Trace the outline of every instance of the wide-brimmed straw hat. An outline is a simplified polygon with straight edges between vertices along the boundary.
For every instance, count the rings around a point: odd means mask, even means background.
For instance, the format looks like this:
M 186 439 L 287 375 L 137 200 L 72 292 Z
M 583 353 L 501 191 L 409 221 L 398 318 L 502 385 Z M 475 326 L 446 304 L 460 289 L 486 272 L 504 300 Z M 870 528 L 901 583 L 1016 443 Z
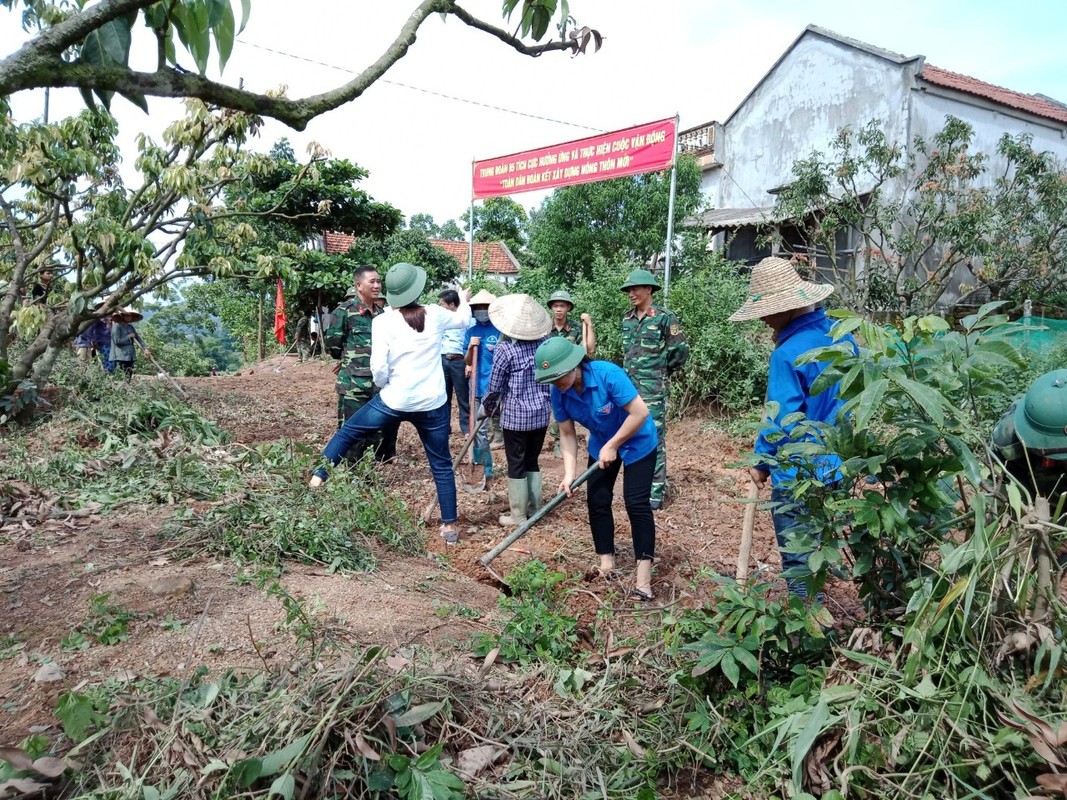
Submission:
M 497 297 L 486 289 L 482 289 L 469 300 L 468 305 L 472 306 L 477 305 L 489 305 L 495 301 Z
M 488 308 L 490 321 L 501 333 L 513 339 L 524 341 L 536 341 L 547 335 L 551 327 L 551 319 L 547 311 L 531 295 L 518 293 L 507 295 L 493 301 Z
M 143 320 L 143 315 L 139 312 L 128 307 L 124 307 L 116 311 L 111 315 L 113 319 L 123 322 L 135 322 Z
M 764 318 L 771 315 L 801 308 L 820 302 L 830 296 L 835 288 L 830 284 L 817 284 L 803 280 L 789 261 L 779 257 L 767 257 L 753 267 L 750 280 L 749 295 L 740 308 L 729 317 L 730 321 L 738 322 Z
M 557 380 L 578 366 L 586 355 L 585 346 L 574 344 L 564 337 L 560 336 L 550 338 L 538 347 L 534 355 L 535 373 L 535 380 L 540 383 L 550 383 Z
M 391 267 L 386 274 L 384 282 L 389 306 L 398 309 L 415 303 L 421 295 L 427 280 L 427 274 L 422 268 L 406 262 L 399 262 Z

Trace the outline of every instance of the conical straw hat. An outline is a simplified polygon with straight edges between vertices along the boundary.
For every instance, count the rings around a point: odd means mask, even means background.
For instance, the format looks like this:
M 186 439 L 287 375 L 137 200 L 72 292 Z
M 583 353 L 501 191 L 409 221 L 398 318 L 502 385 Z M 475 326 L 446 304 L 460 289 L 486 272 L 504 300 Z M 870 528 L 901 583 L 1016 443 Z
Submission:
M 497 299 L 497 297 L 486 289 L 482 289 L 468 301 L 468 305 L 488 305 Z
M 536 341 L 546 336 L 551 328 L 551 318 L 544 307 L 528 294 L 511 294 L 500 298 L 492 302 L 489 307 L 490 320 L 501 333 L 514 339 L 526 341 Z
M 788 260 L 778 257 L 767 257 L 753 267 L 750 280 L 749 295 L 741 307 L 729 317 L 730 321 L 738 322 L 764 318 L 771 315 L 816 304 L 830 296 L 835 288 L 830 284 L 815 284 L 802 279 Z
M 141 312 L 125 307 L 114 312 L 111 316 L 118 321 L 128 323 L 140 321 L 144 318 Z

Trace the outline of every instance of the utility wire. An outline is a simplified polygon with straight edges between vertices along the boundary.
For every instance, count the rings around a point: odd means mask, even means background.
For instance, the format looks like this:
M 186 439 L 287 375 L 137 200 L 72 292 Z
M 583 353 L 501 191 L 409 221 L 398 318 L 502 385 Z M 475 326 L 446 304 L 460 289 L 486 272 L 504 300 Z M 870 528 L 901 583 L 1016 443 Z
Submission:
M 520 111 L 447 94 L 380 77 L 377 82 L 383 83 L 442 98 L 505 113 L 599 133 L 607 132 L 602 129 Z M 236 43 L 267 52 L 352 75 L 358 75 L 356 71 L 325 62 L 239 39 Z

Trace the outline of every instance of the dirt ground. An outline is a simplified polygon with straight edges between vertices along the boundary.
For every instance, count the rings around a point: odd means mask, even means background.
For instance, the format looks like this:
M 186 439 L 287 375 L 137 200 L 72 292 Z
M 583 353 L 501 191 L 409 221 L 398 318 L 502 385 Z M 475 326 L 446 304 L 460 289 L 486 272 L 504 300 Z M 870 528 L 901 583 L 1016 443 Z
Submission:
M 282 665 L 291 653 L 291 638 L 275 631 L 283 613 L 278 601 L 235 579 L 239 570 L 233 563 L 207 558 L 181 562 L 160 548 L 156 535 L 169 511 L 133 509 L 123 514 L 51 519 L 43 524 L 3 530 L 0 551 L 0 743 L 11 744 L 57 724 L 52 712 L 59 691 L 109 677 L 125 682 L 139 675 L 187 676 L 199 666 L 249 668 Z M 427 532 L 429 555 L 410 559 L 383 552 L 380 567 L 373 574 L 336 575 L 294 564 L 282 579 L 290 593 L 317 600 L 324 615 L 351 643 L 402 646 L 426 643 L 463 650 L 473 634 L 488 628 L 500 590 L 477 560 L 509 532 L 497 524 L 497 515 L 506 511 L 506 483 L 501 466 L 485 494 L 459 493 L 461 542 L 448 549 L 437 535 L 436 512 Z M 702 416 L 690 416 L 668 427 L 670 496 L 657 514 L 656 601 L 630 616 L 635 625 L 654 624 L 663 608 L 699 600 L 702 569 L 734 574 L 746 486 L 742 471 L 731 467 L 746 445 L 712 428 Z M 321 448 L 337 427 L 331 362 L 278 357 L 231 376 L 181 380 L 198 406 L 244 444 L 291 439 Z M 501 575 L 525 559 L 538 558 L 575 578 L 574 612 L 588 620 L 604 605 L 635 608 L 619 599 L 634 570 L 622 500 L 615 500 L 622 586 L 578 579 L 595 561 L 582 497 L 567 501 L 492 565 Z M 406 424 L 400 431 L 399 462 L 380 468 L 380 481 L 404 498 L 415 516 L 436 494 L 415 430 Z M 106 602 L 135 613 L 126 642 L 83 649 L 62 648 L 61 641 L 86 617 L 93 597 L 107 593 Z M 776 573 L 779 564 L 769 514 L 760 510 L 756 521 L 751 568 Z M 829 592 L 828 607 L 839 619 L 857 614 L 852 587 L 838 586 Z M 563 463 L 547 449 L 541 459 L 546 494 L 555 490 Z M 442 607 L 472 609 L 475 613 L 442 613 Z M 43 502 L 27 488 L 27 502 Z M 454 448 L 462 440 L 455 425 Z

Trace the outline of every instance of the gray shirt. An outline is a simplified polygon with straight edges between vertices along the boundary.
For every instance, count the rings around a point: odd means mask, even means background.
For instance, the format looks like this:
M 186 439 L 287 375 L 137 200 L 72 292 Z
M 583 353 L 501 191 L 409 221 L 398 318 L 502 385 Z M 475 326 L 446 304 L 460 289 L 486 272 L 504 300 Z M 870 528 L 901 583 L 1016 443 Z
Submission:
M 143 348 L 143 342 L 131 324 L 119 322 L 113 322 L 111 328 L 111 350 L 110 357 L 112 361 L 135 361 L 135 342 L 140 342 Z

